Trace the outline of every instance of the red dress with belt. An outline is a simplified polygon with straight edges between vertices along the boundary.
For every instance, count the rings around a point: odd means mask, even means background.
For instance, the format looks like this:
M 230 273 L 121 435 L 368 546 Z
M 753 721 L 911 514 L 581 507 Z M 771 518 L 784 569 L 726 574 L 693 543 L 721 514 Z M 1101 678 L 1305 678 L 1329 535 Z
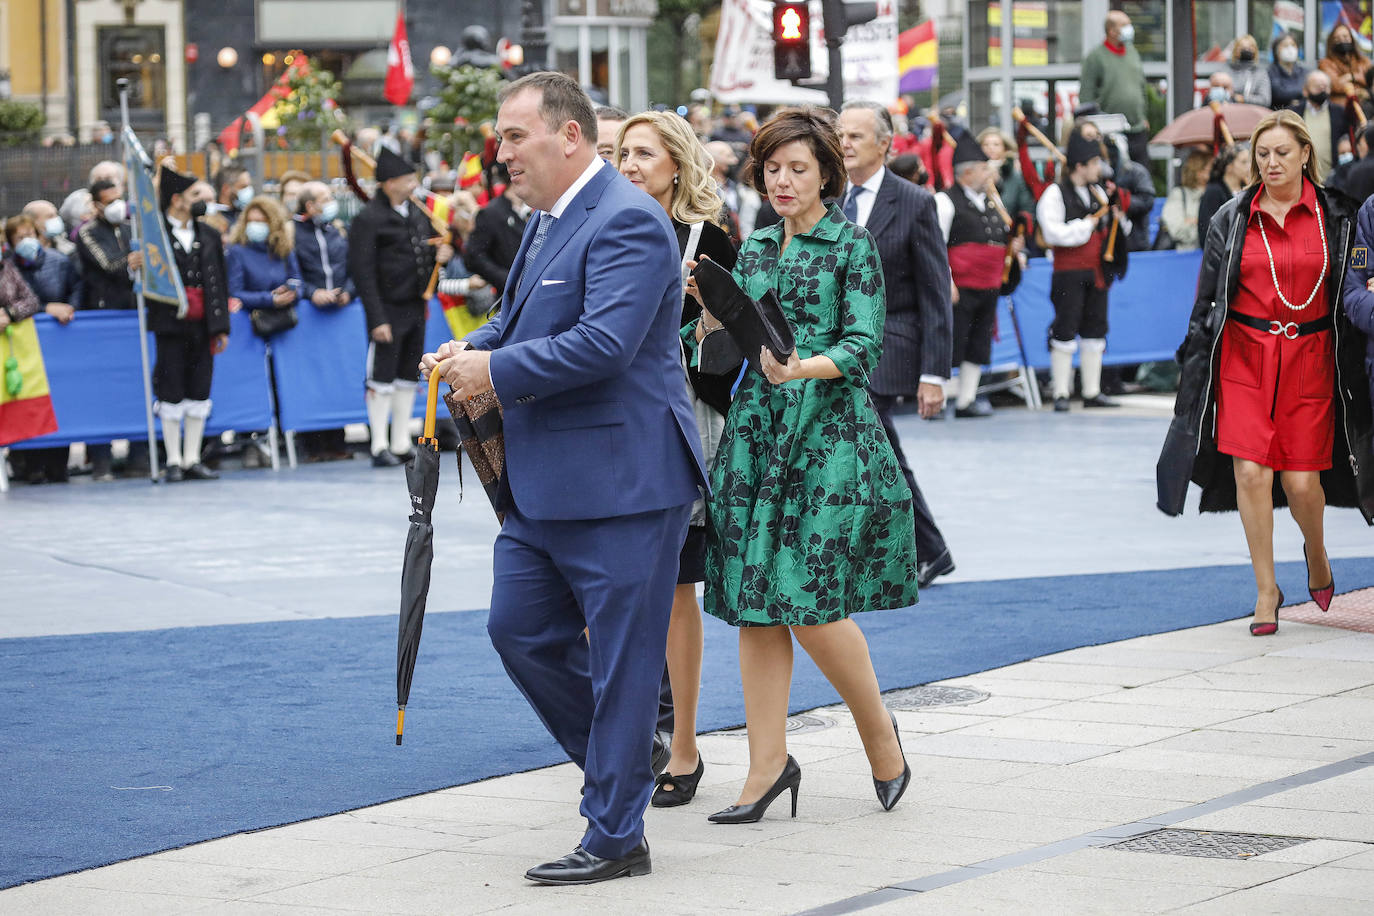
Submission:
M 1240 268 L 1239 289 L 1228 311 L 1275 323 L 1283 329 L 1277 334 L 1228 319 L 1222 333 L 1217 400 L 1217 446 L 1219 452 L 1254 461 L 1276 470 L 1317 471 L 1331 468 L 1334 433 L 1334 353 L 1331 328 L 1294 337 L 1295 326 L 1330 315 L 1327 287 L 1333 281 L 1326 269 L 1321 221 L 1314 186 L 1304 178 L 1301 200 L 1287 212 L 1283 227 L 1259 206 L 1264 193 L 1256 194 L 1248 216 Z M 1301 306 L 1321 279 L 1321 285 L 1306 308 L 1294 310 L 1279 300 L 1274 278 L 1285 299 L 1294 306 Z M 1261 219 L 1269 250 L 1261 234 Z

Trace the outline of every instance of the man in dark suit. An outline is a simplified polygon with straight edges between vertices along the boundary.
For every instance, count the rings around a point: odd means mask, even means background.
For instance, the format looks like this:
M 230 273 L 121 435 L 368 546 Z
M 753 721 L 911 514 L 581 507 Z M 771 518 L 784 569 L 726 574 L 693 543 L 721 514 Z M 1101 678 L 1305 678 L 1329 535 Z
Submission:
M 913 495 L 918 563 L 918 586 L 922 588 L 955 569 L 953 559 L 904 455 L 891 413 L 899 398 L 915 398 L 921 417 L 930 419 L 944 410 L 944 387 L 952 352 L 951 280 L 944 240 L 939 224 L 933 195 L 890 172 L 883 166 L 894 134 L 891 117 L 882 105 L 857 100 L 845 104 L 840 116 L 840 131 L 848 178 L 842 205 L 847 217 L 870 231 L 882 261 L 887 299 L 882 354 L 870 380 L 869 391 Z
M 1347 125 L 1344 107 L 1330 104 L 1330 77 L 1319 69 L 1313 69 L 1307 76 L 1304 83 L 1304 98 L 1293 102 L 1289 107 L 1304 119 L 1313 142 L 1313 154 L 1316 158 L 1317 172 L 1320 179 L 1325 180 L 1335 164 L 1336 147 L 1341 137 L 1346 135 Z
M 377 192 L 350 225 L 348 271 L 364 308 L 370 339 L 367 358 L 366 405 L 370 429 L 372 462 L 375 467 L 397 466 L 411 451 L 410 422 L 414 406 L 419 361 L 424 351 L 426 301 L 422 297 L 435 263 L 447 264 L 454 252 L 447 243 L 436 248 L 429 242 L 437 234 L 430 220 L 410 197 L 418 185 L 413 164 L 382 146 L 376 161 Z
M 501 313 L 485 326 L 423 358 L 426 372 L 438 369 L 460 399 L 494 391 L 502 403 L 507 464 L 495 503 L 506 515 L 495 549 L 489 634 L 513 681 L 585 777 L 582 806 L 588 829 L 572 854 L 528 870 L 526 877 L 545 884 L 587 884 L 651 871 L 643 818 L 652 791 L 651 748 L 672 598 L 692 503 L 706 483 L 697 428 L 682 375 L 678 333 L 683 292 L 677 242 L 664 210 L 596 155 L 597 125 L 590 101 L 574 80 L 561 73 L 541 71 L 502 89 L 496 128 L 514 189 L 540 214 L 531 220 L 506 285 Z
M 494 183 L 504 184 L 505 188 L 502 194 L 477 213 L 474 228 L 464 247 L 464 262 L 471 272 L 481 277 L 498 289 L 504 289 L 510 269 L 521 243 L 530 211 L 511 184 L 504 165 L 498 162 L 492 168 Z

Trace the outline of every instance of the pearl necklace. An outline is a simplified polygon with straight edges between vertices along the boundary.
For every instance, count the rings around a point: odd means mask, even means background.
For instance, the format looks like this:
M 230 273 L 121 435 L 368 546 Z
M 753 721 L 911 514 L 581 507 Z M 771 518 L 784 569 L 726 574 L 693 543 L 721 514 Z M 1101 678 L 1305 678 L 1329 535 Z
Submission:
M 1319 233 L 1321 239 L 1323 256 L 1322 263 L 1322 271 L 1312 292 L 1302 305 L 1294 305 L 1287 300 L 1279 287 L 1273 255 L 1267 237 L 1263 223 L 1262 213 L 1258 212 L 1256 214 L 1263 242 L 1266 250 L 1271 276 L 1275 291 L 1281 303 L 1291 310 L 1300 311 L 1305 309 L 1312 303 L 1321 287 L 1326 276 L 1329 260 L 1320 204 L 1316 210 Z

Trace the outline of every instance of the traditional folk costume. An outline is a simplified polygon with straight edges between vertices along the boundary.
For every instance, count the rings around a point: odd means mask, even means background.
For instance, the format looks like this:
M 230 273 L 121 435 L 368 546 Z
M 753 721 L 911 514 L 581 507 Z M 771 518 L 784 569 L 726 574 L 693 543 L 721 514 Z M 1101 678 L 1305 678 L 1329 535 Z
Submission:
M 161 420 L 169 481 L 187 477 L 206 479 L 218 476 L 199 462 L 204 431 L 212 406 L 210 395 L 214 361 L 212 339 L 230 331 L 226 262 L 219 233 L 190 215 L 184 223 L 167 213 L 173 195 L 185 193 L 197 179 L 163 167 L 159 179 L 159 203 L 166 222 L 174 259 L 186 294 L 185 301 L 176 305 L 149 300 L 148 325 L 156 339 L 156 360 L 153 372 L 153 390 L 156 400 L 155 410 Z
M 369 339 L 366 403 L 371 435 L 371 452 L 376 466 L 392 465 L 411 451 L 410 422 L 415 402 L 419 362 L 424 352 L 426 302 L 423 295 L 435 263 L 436 250 L 429 241 L 436 233 L 431 222 L 413 200 L 394 208 L 380 188 L 350 225 L 348 269 L 364 308 L 369 333 L 381 324 L 390 325 L 392 337 L 390 344 Z M 413 165 L 384 147 L 378 154 L 374 177 L 380 182 L 415 172 Z
M 1036 219 L 1038 230 L 1053 253 L 1051 297 L 1056 317 L 1050 329 L 1051 380 L 1056 411 L 1066 411 L 1071 390 L 1074 352 L 1080 352 L 1080 380 L 1085 407 L 1116 406 L 1101 395 L 1101 373 L 1108 329 L 1108 290 L 1112 280 L 1125 274 L 1127 254 L 1126 237 L 1132 228 L 1127 217 L 1119 216 L 1112 262 L 1106 260 L 1112 218 L 1102 218 L 1095 227 L 1087 218 L 1102 209 L 1102 201 L 1112 200 L 1124 213 L 1129 199 L 1123 190 L 1095 185 L 1076 186 L 1069 177 L 1075 167 L 1101 157 L 1101 145 L 1074 132 L 1069 139 L 1066 171 L 1060 181 L 1047 186 L 1037 204 Z
M 959 295 L 953 306 L 953 334 L 952 367 L 958 369 L 958 392 L 955 399 L 956 415 L 972 410 L 981 378 L 982 367 L 990 362 L 998 299 L 1016 287 L 1020 277 L 1020 263 L 1013 257 L 1011 272 L 1004 285 L 1003 276 L 1010 231 L 997 208 L 989 199 L 985 189 L 972 187 L 958 180 L 962 163 L 986 161 L 986 156 L 972 136 L 966 133 L 960 137 L 954 152 L 955 185 L 936 194 L 937 213 L 947 246 L 950 271 Z

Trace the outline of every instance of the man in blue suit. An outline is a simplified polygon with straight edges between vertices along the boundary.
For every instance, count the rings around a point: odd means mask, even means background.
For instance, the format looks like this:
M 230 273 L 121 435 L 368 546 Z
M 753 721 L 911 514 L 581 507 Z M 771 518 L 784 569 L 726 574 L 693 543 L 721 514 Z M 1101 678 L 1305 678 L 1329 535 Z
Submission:
M 507 514 L 494 549 L 494 583 L 488 631 L 512 679 L 571 759 L 586 772 L 581 812 L 589 823 L 581 844 L 571 854 L 528 870 L 526 877 L 545 884 L 584 884 L 651 871 L 642 818 L 652 792 L 651 749 L 673 588 L 692 501 L 706 481 L 692 409 L 687 398 L 678 340 L 682 293 L 677 240 L 663 210 L 597 156 L 595 110 L 575 81 L 561 74 L 541 71 L 504 88 L 496 127 L 513 188 L 534 210 L 506 284 L 501 314 L 489 324 L 423 358 L 425 372 L 438 367 L 459 398 L 494 390 L 503 404 L 506 466 L 497 506 Z

